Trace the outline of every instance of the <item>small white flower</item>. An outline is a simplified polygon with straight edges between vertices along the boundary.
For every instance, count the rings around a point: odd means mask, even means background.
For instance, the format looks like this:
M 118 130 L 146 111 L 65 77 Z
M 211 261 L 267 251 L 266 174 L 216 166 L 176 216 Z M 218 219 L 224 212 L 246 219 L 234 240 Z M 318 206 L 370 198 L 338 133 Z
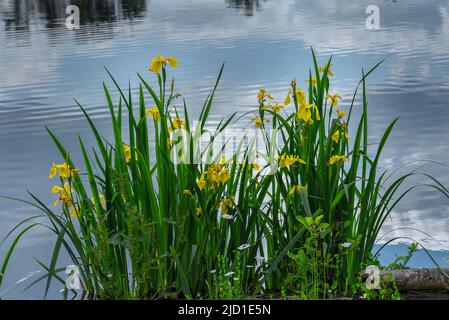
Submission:
M 233 219 L 233 216 L 231 215 L 225 214 L 221 214 L 221 217 L 224 219 L 229 220 Z
M 449 256 L 447 256 L 443 258 L 443 261 L 448 264 L 449 264 Z
M 238 250 L 242 251 L 249 248 L 251 246 L 248 244 L 244 244 L 240 246 L 239 245 Z
M 246 265 L 245 267 L 250 269 L 251 268 L 255 267 L 252 265 Z
M 352 244 L 349 242 L 348 242 L 341 243 L 341 247 L 342 246 L 345 248 L 349 248 Z
M 265 265 L 265 263 L 269 260 L 265 257 L 256 257 L 256 267 L 259 267 Z
M 214 270 L 210 270 L 211 275 L 212 274 L 216 273 L 216 269 L 212 269 Z
M 263 263 L 267 261 L 267 258 L 265 257 L 257 257 L 256 260 L 258 263 Z
M 225 276 L 228 277 L 232 276 L 235 272 L 231 272 L 233 271 L 226 273 Z

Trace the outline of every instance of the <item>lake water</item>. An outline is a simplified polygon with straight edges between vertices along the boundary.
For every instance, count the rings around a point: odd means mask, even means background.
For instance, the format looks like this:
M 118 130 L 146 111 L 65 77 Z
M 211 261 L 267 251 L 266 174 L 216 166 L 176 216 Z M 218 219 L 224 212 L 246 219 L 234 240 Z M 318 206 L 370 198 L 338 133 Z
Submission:
M 75 136 L 78 132 L 89 141 L 89 130 L 80 112 L 74 105 L 73 97 L 85 105 L 106 137 L 111 136 L 107 111 L 101 83 L 108 78 L 103 66 L 107 66 L 125 87 L 128 81 L 136 88 L 137 71 L 150 78 L 147 70 L 151 57 L 158 54 L 176 56 L 181 66 L 171 72 L 175 76 L 178 89 L 186 99 L 191 113 L 196 116 L 221 65 L 225 61 L 225 69 L 211 116 L 213 122 L 236 111 L 245 112 L 257 108 L 256 94 L 259 88 L 266 87 L 282 100 L 292 78 L 304 79 L 311 64 L 310 46 L 314 48 L 321 62 L 333 55 L 335 79 L 331 85 L 343 96 L 342 105 L 347 106 L 363 69 L 367 69 L 384 58 L 388 58 L 368 81 L 370 129 L 370 140 L 377 143 L 384 129 L 396 116 L 400 118 L 382 157 L 382 168 L 391 169 L 416 160 L 430 160 L 443 163 L 447 166 L 428 164 L 419 170 L 434 174 L 445 186 L 449 186 L 449 4 L 446 0 L 370 1 L 328 0 L 301 1 L 289 0 L 175 0 L 91 0 L 0 0 L 0 195 L 26 198 L 27 189 L 49 204 L 53 201 L 50 192 L 52 184 L 47 178 L 50 164 L 59 160 L 59 154 L 43 128 L 45 124 L 56 132 L 71 151 L 73 160 L 80 160 Z M 449 200 L 423 186 L 415 190 L 395 210 L 383 232 L 393 231 L 387 237 L 406 237 L 421 241 L 440 261 L 449 245 Z M 29 234 L 20 244 L 6 275 L 5 285 L 0 291 L 10 288 L 15 282 L 39 268 L 33 257 L 48 261 L 55 239 L 42 227 Z M 0 236 L 4 235 L 18 222 L 37 212 L 29 206 L 0 199 Z M 29 280 L 2 293 L 5 298 L 42 298 L 42 284 L 22 293 Z M 82 25 L 78 31 L 65 28 L 65 7 L 70 4 L 79 5 Z M 380 10 L 380 30 L 370 30 L 365 27 L 367 5 L 377 5 Z M 394 253 L 404 253 L 404 244 L 388 247 L 384 260 L 390 263 Z M 430 260 L 420 252 L 412 263 L 416 266 L 431 266 Z M 50 297 L 56 298 L 59 285 L 55 284 Z M 407 170 L 415 169 L 424 163 L 413 162 Z M 409 185 L 426 182 L 420 178 L 410 181 Z M 403 227 L 418 229 L 434 237 L 437 241 L 422 233 Z M 0 251 L 0 258 L 5 254 L 4 246 Z M 58 265 L 65 265 L 63 257 Z

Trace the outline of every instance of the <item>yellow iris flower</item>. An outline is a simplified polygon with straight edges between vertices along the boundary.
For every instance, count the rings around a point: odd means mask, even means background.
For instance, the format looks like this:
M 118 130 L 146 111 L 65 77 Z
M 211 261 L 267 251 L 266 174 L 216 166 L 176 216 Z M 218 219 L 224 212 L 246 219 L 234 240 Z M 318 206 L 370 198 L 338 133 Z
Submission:
M 161 120 L 161 119 L 158 108 L 156 107 L 155 107 L 146 110 L 146 114 L 150 116 L 153 119 L 158 122 Z
M 201 191 L 206 185 L 206 182 L 205 177 L 206 173 L 203 172 L 200 177 L 199 181 L 197 183 L 198 186 Z
M 268 104 L 263 107 L 264 110 L 272 109 L 274 112 L 278 112 L 285 106 L 278 103 L 274 103 L 276 104 Z
M 229 208 L 231 208 L 233 204 L 233 201 L 230 199 L 223 199 L 220 204 L 221 212 L 221 214 L 227 214 L 229 212 Z
M 327 63 L 324 67 L 320 67 L 319 69 L 319 73 L 320 73 L 324 72 L 324 68 L 325 70 L 328 66 L 328 70 L 327 75 L 330 76 L 334 76 L 334 75 L 331 69 L 332 65 L 332 64 Z
M 297 185 L 295 185 L 290 189 L 289 194 L 290 195 L 294 195 L 292 194 L 299 193 L 302 189 L 306 189 L 307 191 L 307 186 Z
M 221 169 L 221 165 L 217 163 L 212 163 L 208 168 L 207 173 L 210 178 L 213 182 L 219 182 L 219 173 Z
M 307 105 L 306 94 L 304 91 L 298 88 L 295 93 L 297 101 L 300 106 Z
M 262 120 L 261 118 L 256 116 L 252 116 L 250 119 L 255 122 L 254 123 L 255 128 L 262 128 L 264 122 L 270 122 L 268 121 L 270 120 L 265 117 L 264 116 Z
M 64 183 L 63 187 L 58 186 L 54 186 L 51 190 L 51 192 L 55 194 L 58 193 L 58 197 L 56 201 L 55 201 L 53 205 L 56 206 L 58 205 L 59 201 L 61 201 L 66 205 L 70 207 L 73 205 L 73 202 L 71 194 L 73 193 L 73 189 L 70 186 L 68 182 Z
M 182 127 L 185 127 L 185 121 L 177 117 L 176 116 L 173 120 L 173 129 L 178 129 Z
M 259 102 L 259 103 L 263 103 L 266 99 L 267 98 L 271 100 L 273 100 L 273 96 L 270 94 L 266 92 L 266 89 L 262 89 L 264 88 L 260 89 L 258 95 L 257 93 L 257 98 Z
M 57 164 L 53 163 L 51 169 L 50 168 L 49 179 L 50 179 L 56 176 L 56 174 L 60 174 L 58 175 L 63 179 L 74 177 L 79 171 L 79 169 L 73 168 L 73 169 L 66 163 L 61 164 Z
M 304 122 L 309 124 L 313 124 L 311 109 L 315 109 L 315 116 L 317 121 L 321 120 L 320 119 L 320 117 L 318 109 L 315 104 L 309 104 L 305 105 L 302 105 L 299 109 L 297 113 L 297 118 L 304 121 Z
M 200 190 L 206 187 L 207 183 L 210 182 L 210 188 L 214 190 L 217 185 L 224 184 L 229 180 L 231 176 L 226 164 L 226 158 L 223 156 L 220 161 L 220 163 L 213 163 L 208 167 L 207 171 L 203 172 L 197 182 L 197 184 Z
M 73 190 L 68 182 L 65 182 L 63 186 L 63 187 L 58 186 L 54 186 L 51 190 L 52 193 L 57 194 L 58 194 L 58 198 L 57 199 L 54 203 L 53 205 L 56 206 L 59 204 L 59 201 L 62 201 L 63 205 L 65 205 L 72 210 L 69 211 L 70 216 L 77 219 L 79 216 L 80 212 L 80 208 L 75 203 L 74 205 L 72 194 L 73 194 Z M 100 202 L 101 200 L 101 195 L 100 197 Z M 103 199 L 104 201 L 104 196 Z
M 328 163 L 331 165 L 335 164 L 336 163 L 341 163 L 345 162 L 349 160 L 348 158 L 342 155 L 335 155 L 330 158 Z
M 168 63 L 171 67 L 175 68 L 178 66 L 178 62 L 176 58 L 172 57 L 166 57 L 158 55 L 151 61 L 151 66 L 149 67 L 149 71 L 151 71 L 155 73 L 159 73 L 160 69 L 166 65 Z
M 315 77 L 312 77 L 311 80 L 312 85 L 315 86 L 317 83 L 317 81 Z M 306 83 L 309 83 L 310 81 L 310 79 L 305 80 Z
M 308 105 L 307 104 L 307 102 L 306 93 L 302 90 L 298 88 L 293 92 L 293 90 L 289 90 L 289 91 L 284 101 L 284 106 L 286 106 L 290 104 L 291 102 L 290 94 L 291 96 L 294 92 L 297 101 L 300 106 Z M 296 83 L 294 83 L 294 86 L 296 86 Z
M 279 157 L 279 166 L 282 168 L 284 168 L 288 166 L 293 165 L 297 162 L 302 164 L 306 164 L 306 162 L 297 156 L 289 155 L 284 154 Z
M 339 120 L 340 119 L 341 119 L 345 116 L 346 112 L 343 110 L 337 110 Z
M 340 132 L 338 130 L 332 135 L 331 139 L 335 142 L 338 143 L 340 139 Z
M 209 166 L 207 173 L 213 183 L 219 184 L 220 183 L 224 184 L 225 183 L 230 179 L 230 174 L 228 169 L 222 164 L 214 163 Z
M 223 168 L 219 175 L 219 181 L 223 184 L 225 184 L 230 178 L 230 174 L 228 169 L 227 168 Z
M 326 97 L 325 98 L 330 100 L 331 106 L 332 107 L 336 107 L 338 105 L 339 101 L 342 97 L 337 93 L 336 94 L 330 95 L 331 94 L 326 95 Z

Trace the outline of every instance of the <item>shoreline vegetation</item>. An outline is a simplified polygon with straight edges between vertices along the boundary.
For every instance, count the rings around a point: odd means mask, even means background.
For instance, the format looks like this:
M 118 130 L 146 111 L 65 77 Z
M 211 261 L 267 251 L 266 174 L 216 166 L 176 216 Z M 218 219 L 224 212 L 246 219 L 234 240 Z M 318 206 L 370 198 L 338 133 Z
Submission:
M 240 136 L 233 154 L 223 154 L 228 141 L 216 148 L 218 139 L 238 118 L 237 113 L 223 120 L 211 131 L 208 118 L 222 73 L 222 68 L 194 126 L 189 115 L 187 103 L 175 90 L 175 81 L 168 76 L 169 69 L 178 67 L 178 61 L 172 57 L 156 56 L 148 70 L 157 78 L 157 88 L 153 87 L 139 74 L 140 83 L 137 102 L 130 89 L 123 90 L 112 75 L 107 71 L 120 96 L 113 98 L 103 82 L 113 133 L 113 141 L 104 140 L 84 107 L 76 102 L 91 128 L 96 142 L 95 147 L 86 146 L 82 137 L 78 136 L 84 164 L 73 163 L 68 150 L 59 141 L 56 133 L 46 128 L 62 157 L 51 166 L 49 178 L 56 182 L 51 191 L 55 197 L 54 207 L 48 206 L 30 193 L 31 201 L 12 199 L 34 206 L 40 214 L 25 220 L 8 233 L 1 243 L 11 242 L 4 261 L 0 263 L 0 287 L 15 247 L 21 238 L 41 223 L 34 222 L 36 218 L 47 217 L 46 226 L 57 239 L 49 262 L 35 260 L 47 273 L 32 281 L 27 288 L 45 281 L 44 299 L 53 282 L 60 282 L 64 299 L 239 299 L 254 296 L 306 299 L 336 299 L 343 296 L 352 299 L 401 299 L 392 271 L 405 269 L 418 244 L 410 245 L 408 253 L 388 266 L 381 266 L 373 249 L 383 224 L 400 200 L 416 188 L 403 185 L 410 177 L 420 175 L 426 180 L 422 184 L 449 198 L 449 190 L 428 173 L 413 171 L 404 175 L 380 170 L 379 163 L 382 151 L 398 119 L 391 121 L 378 141 L 368 141 L 367 78 L 381 63 L 364 72 L 349 105 L 342 105 L 340 95 L 332 90 L 332 57 L 320 67 L 312 49 L 313 63 L 306 80 L 293 80 L 281 100 L 262 87 L 257 95 L 258 108 L 250 117 L 253 128 L 262 139 L 265 150 L 254 151 L 254 141 L 244 135 Z M 57 265 L 61 251 L 66 252 L 79 272 L 80 290 L 66 287 L 65 275 L 66 267 Z M 383 276 L 368 281 L 364 273 L 367 268 L 377 268 Z M 360 117 L 356 119 L 353 113 L 356 99 L 361 95 Z M 203 147 L 198 143 L 207 131 L 209 139 Z M 349 127 L 354 121 L 355 135 L 349 137 Z M 448 273 L 438 267 L 442 277 L 448 279 Z

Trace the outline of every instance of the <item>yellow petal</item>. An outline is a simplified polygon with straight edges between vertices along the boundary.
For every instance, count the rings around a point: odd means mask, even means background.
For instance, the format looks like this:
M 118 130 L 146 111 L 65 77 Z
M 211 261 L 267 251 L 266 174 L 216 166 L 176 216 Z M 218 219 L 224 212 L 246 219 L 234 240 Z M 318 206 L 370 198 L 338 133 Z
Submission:
M 49 179 L 53 178 L 56 174 L 57 172 L 57 168 L 53 165 L 51 169 L 50 168 Z
M 69 214 L 71 214 L 69 215 L 76 219 L 78 219 L 79 215 L 79 210 L 77 208 L 73 208 L 70 212 Z
M 339 131 L 337 131 L 332 135 L 331 139 L 336 143 L 338 143 L 340 138 L 340 136 Z
M 284 105 L 286 106 L 290 104 L 291 103 L 291 99 L 289 94 L 288 94 L 285 99 L 284 101 Z
M 321 120 L 320 115 L 318 110 L 316 107 L 316 118 L 319 122 L 320 118 Z
M 160 70 L 162 66 L 161 56 L 158 56 L 152 59 L 154 60 L 151 61 L 151 65 L 149 69 L 151 71 L 155 73 L 158 73 Z
M 176 68 L 178 65 L 178 60 L 176 58 L 172 57 L 167 57 L 166 60 L 169 64 L 171 67 Z
M 129 146 L 127 145 L 123 145 L 123 149 L 126 162 L 129 162 L 131 157 L 131 151 Z
M 52 186 L 51 192 L 55 194 L 56 193 L 58 193 L 61 189 L 62 191 L 62 188 L 58 186 L 54 186 L 53 188 Z
M 67 192 L 71 193 L 72 191 L 72 190 L 69 183 L 67 182 L 65 182 L 64 185 L 64 190 Z
M 197 182 L 199 189 L 201 190 L 205 187 L 206 183 L 206 181 L 202 180 L 201 180 Z
M 78 175 L 79 169 L 72 169 L 71 172 L 71 176 L 74 177 L 77 173 Z
M 255 162 L 253 164 L 253 168 L 255 171 L 259 171 L 260 169 L 260 165 Z
M 296 190 L 296 187 L 294 186 L 290 189 L 289 194 L 290 196 L 294 194 Z
M 61 178 L 66 179 L 64 178 L 69 178 L 71 174 L 71 172 L 68 165 L 66 164 L 64 164 L 59 167 L 59 174 Z

